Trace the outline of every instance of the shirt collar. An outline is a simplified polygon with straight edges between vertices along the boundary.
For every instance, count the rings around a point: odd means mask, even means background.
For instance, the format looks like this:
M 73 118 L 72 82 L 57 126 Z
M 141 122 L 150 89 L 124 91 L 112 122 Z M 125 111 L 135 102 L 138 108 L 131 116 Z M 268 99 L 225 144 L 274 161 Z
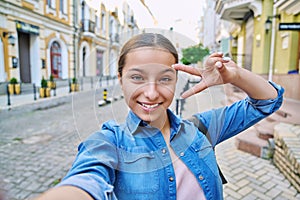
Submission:
M 147 123 L 140 119 L 135 113 L 130 110 L 126 120 L 126 124 L 128 129 L 131 134 L 134 134 L 136 130 L 137 130 L 139 126 L 146 127 L 150 127 Z M 181 118 L 177 116 L 169 109 L 167 109 L 167 113 L 170 120 L 171 132 L 171 138 L 179 131 L 181 123 L 183 123 Z

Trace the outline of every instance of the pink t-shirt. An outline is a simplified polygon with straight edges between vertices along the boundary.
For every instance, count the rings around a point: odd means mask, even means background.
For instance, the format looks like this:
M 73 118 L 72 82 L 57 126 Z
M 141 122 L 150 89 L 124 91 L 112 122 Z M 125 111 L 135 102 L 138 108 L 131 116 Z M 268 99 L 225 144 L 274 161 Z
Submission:
M 195 177 L 192 173 L 182 161 L 175 154 L 171 149 L 170 147 L 171 155 L 171 156 L 173 160 L 173 166 L 175 171 L 176 181 L 176 188 L 177 192 L 176 199 L 179 200 L 195 199 L 196 200 L 206 200 L 206 198 L 202 189 L 202 188 L 197 181 Z

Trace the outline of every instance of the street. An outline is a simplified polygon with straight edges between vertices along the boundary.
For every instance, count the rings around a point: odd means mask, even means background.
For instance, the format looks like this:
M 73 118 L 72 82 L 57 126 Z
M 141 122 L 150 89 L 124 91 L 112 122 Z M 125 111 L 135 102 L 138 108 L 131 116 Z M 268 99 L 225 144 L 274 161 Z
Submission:
M 77 147 L 80 142 L 84 140 L 87 136 L 100 128 L 102 122 L 113 119 L 119 122 L 123 122 L 128 111 L 123 98 L 101 107 L 98 107 L 97 102 L 101 97 L 101 90 L 93 90 L 76 93 L 67 97 L 58 103 L 50 102 L 42 107 L 34 109 L 22 109 L 0 112 L 0 167 L 0 179 L 2 182 L 0 185 L 6 192 L 5 194 L 9 200 L 20 200 L 32 198 L 57 184 L 60 180 L 66 174 L 72 163 L 77 152 Z M 217 147 L 216 151 L 219 164 L 229 183 L 224 186 L 224 197 L 229 200 L 234 199 L 300 199 L 299 194 L 269 160 L 265 160 L 237 150 L 234 145 L 234 139 L 230 139 Z M 212 107 L 220 107 L 226 98 L 221 87 L 216 88 L 211 88 L 197 95 L 193 98 L 188 98 L 183 106 L 182 117 L 189 117 L 192 113 L 203 111 Z M 119 86 L 111 86 L 110 91 L 112 96 L 119 96 L 121 92 Z M 184 79 L 182 80 L 179 88 L 183 88 Z M 174 103 L 170 108 L 174 111 Z

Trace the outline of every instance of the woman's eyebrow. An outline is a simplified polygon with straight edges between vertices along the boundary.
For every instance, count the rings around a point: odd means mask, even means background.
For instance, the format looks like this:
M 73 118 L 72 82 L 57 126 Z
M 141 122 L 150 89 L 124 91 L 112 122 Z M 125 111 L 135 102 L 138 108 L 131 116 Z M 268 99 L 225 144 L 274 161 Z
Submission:
M 144 72 L 144 70 L 137 68 L 132 68 L 127 71 L 133 71 Z
M 169 68 L 165 69 L 159 72 L 161 73 L 165 73 L 169 72 L 176 73 L 176 71 L 172 68 Z M 143 73 L 145 73 L 145 70 L 141 69 L 137 67 L 136 68 L 132 68 L 127 71 L 135 71 Z
M 175 73 L 177 72 L 172 68 L 169 68 L 164 70 L 163 69 L 162 73 L 170 72 Z

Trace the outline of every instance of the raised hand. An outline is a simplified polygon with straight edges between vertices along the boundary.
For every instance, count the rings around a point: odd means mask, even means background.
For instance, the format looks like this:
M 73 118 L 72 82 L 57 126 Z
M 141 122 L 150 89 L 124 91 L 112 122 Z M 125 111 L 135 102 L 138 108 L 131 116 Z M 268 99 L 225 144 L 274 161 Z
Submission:
M 223 53 L 214 53 L 209 56 L 205 62 L 204 67 L 204 69 L 194 68 L 195 67 L 180 64 L 176 64 L 172 66 L 176 70 L 184 71 L 185 72 L 194 75 L 199 76 L 203 79 L 200 82 L 182 94 L 182 98 L 186 98 L 191 96 L 202 91 L 211 86 L 234 82 L 235 77 L 236 75 L 236 71 L 238 67 L 234 62 L 227 58 L 223 58 Z

